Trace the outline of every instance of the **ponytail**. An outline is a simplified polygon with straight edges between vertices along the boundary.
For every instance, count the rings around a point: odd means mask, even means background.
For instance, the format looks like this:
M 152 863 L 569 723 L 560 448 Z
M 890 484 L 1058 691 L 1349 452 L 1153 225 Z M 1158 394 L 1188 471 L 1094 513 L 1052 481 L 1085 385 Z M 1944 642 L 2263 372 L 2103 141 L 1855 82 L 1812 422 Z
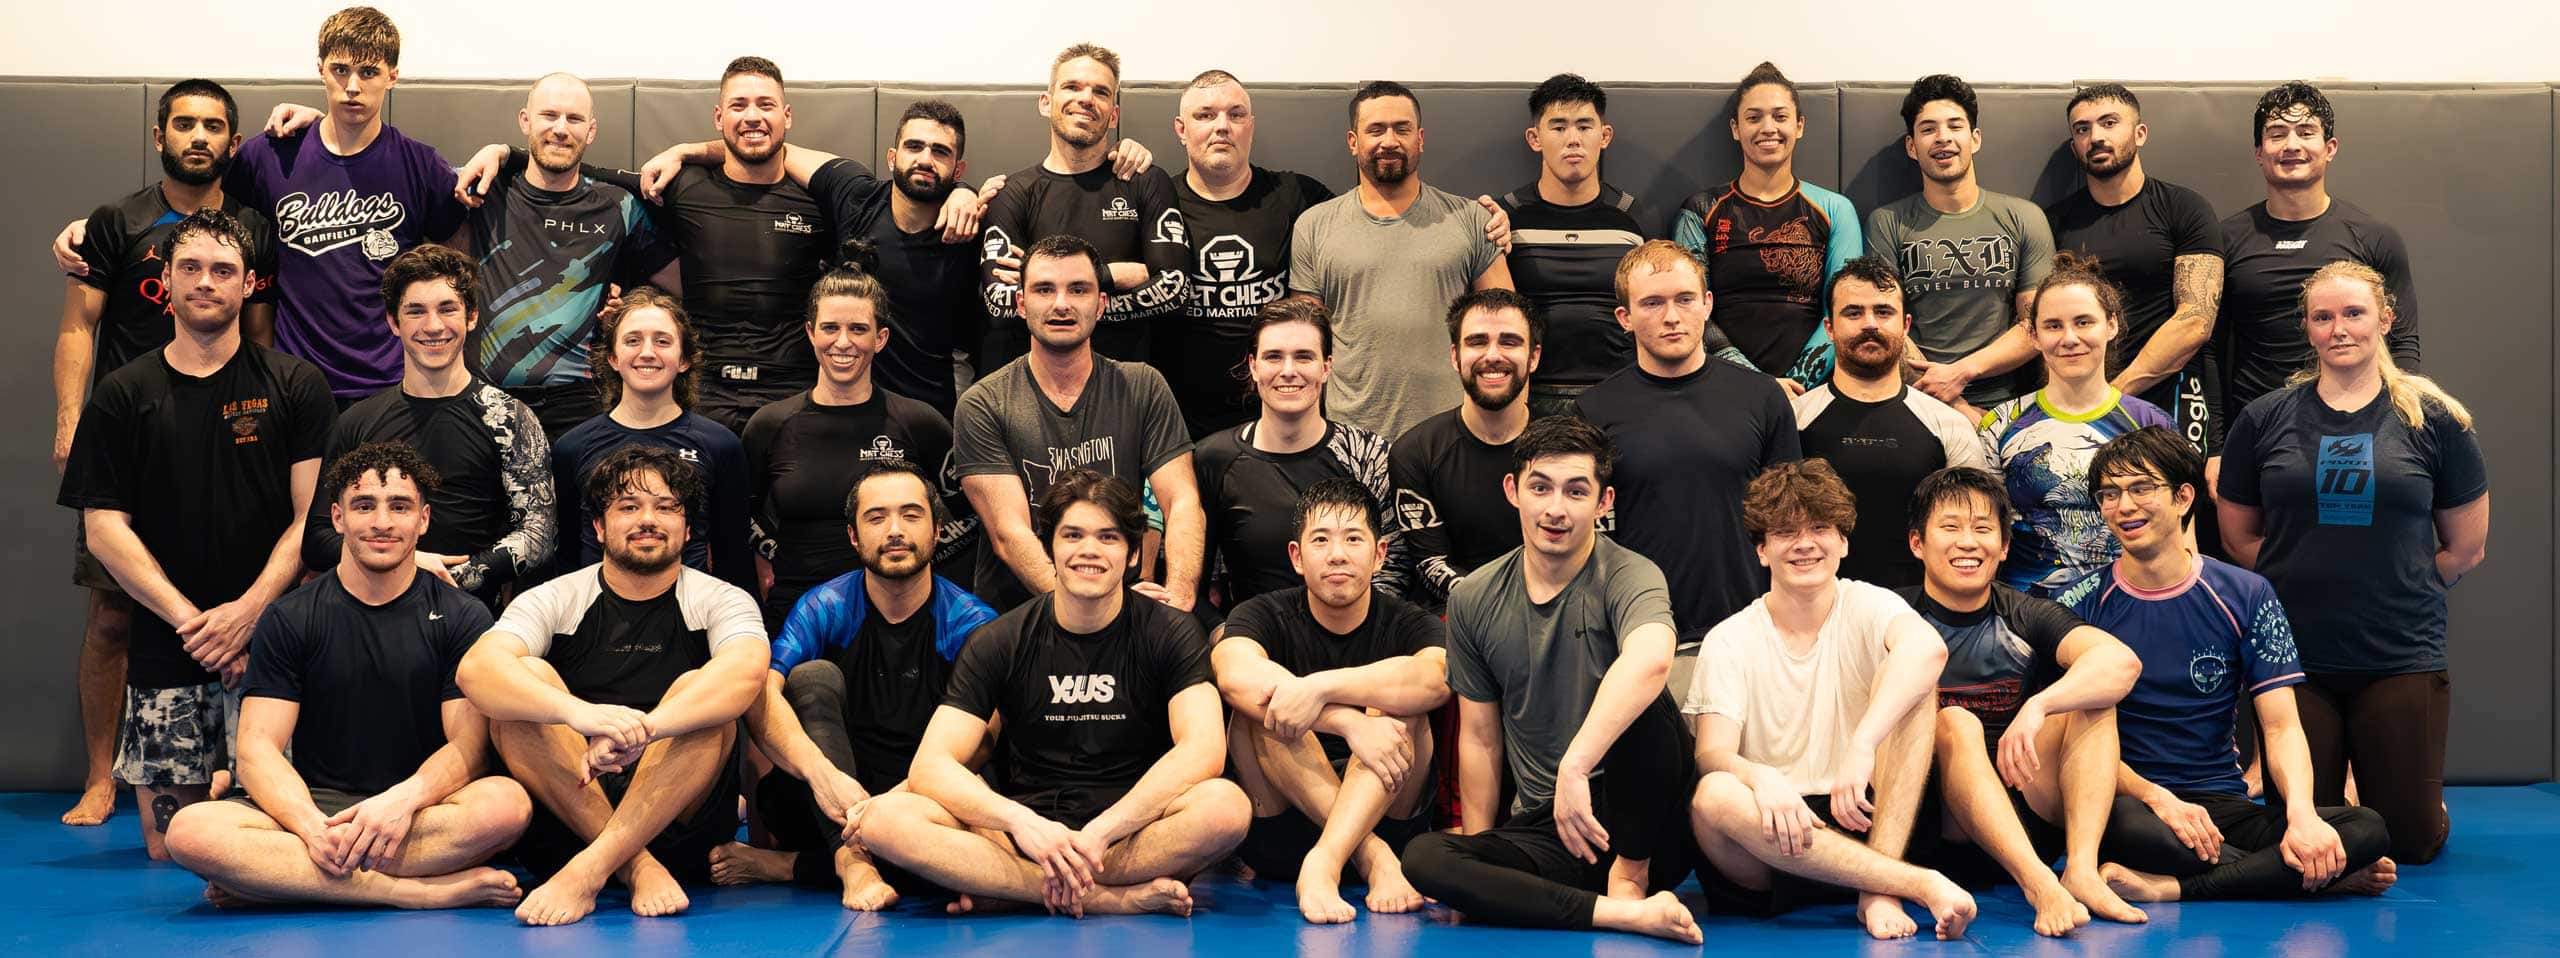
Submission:
M 814 324 L 822 300 L 838 297 L 850 297 L 865 300 L 873 307 L 875 325 L 886 326 L 891 309 L 891 301 L 886 286 L 878 280 L 879 258 L 876 246 L 862 239 L 850 238 L 843 243 L 834 262 L 811 288 L 807 302 L 804 323 Z

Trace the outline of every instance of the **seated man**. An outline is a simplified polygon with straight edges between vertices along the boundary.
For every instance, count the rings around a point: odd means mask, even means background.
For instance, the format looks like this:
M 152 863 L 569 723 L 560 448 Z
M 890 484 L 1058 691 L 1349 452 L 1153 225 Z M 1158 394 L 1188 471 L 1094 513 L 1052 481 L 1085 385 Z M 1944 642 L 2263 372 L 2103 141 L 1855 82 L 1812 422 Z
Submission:
M 2109 890 L 2098 871 L 2100 841 L 2115 794 L 2116 722 L 2113 708 L 2138 678 L 2143 664 L 2124 644 L 2053 602 L 2027 595 L 1995 581 L 2008 544 L 2008 501 L 2000 479 L 1981 469 L 1955 466 L 1922 478 L 1908 503 L 1909 550 L 1923 565 L 1924 585 L 1898 591 L 1942 636 L 1949 656 L 1938 682 L 1937 753 L 1938 785 L 1946 806 L 1950 836 L 1975 844 L 2018 882 L 2034 912 L 2037 932 L 2056 937 L 2087 923 L 2092 914 L 2112 921 L 2143 922 L 2148 917 Z M 2047 866 L 2057 837 L 2062 838 L 2068 861 L 2059 881 Z
M 1426 834 L 1410 842 L 1404 859 L 1417 889 L 1479 921 L 1514 926 L 1635 932 L 1697 945 L 1702 939 L 1693 913 L 1670 892 L 1690 870 L 1678 799 L 1693 777 L 1689 740 L 1663 691 L 1674 655 L 1673 615 L 1662 572 L 1644 557 L 1597 534 L 1597 521 L 1615 502 L 1610 480 L 1616 453 L 1606 433 L 1581 419 L 1559 416 L 1531 422 L 1514 445 L 1514 470 L 1502 481 L 1526 543 L 1459 580 L 1449 603 L 1449 686 L 1459 695 L 1458 756 L 1463 831 Z M 1516 789 L 1510 822 L 1497 829 L 1494 808 L 1506 765 Z
M 860 841 L 877 857 L 961 894 L 953 913 L 969 911 L 978 899 L 1045 906 L 1052 914 L 1189 914 L 1193 901 L 1182 879 L 1230 853 L 1248 829 L 1251 803 L 1236 785 L 1218 777 L 1227 747 L 1205 639 L 1192 617 L 1126 587 L 1146 525 L 1138 493 L 1132 486 L 1089 469 L 1062 472 L 1040 497 L 1033 519 L 1051 553 L 1057 587 L 987 624 L 961 652 L 945 699 L 918 744 L 906 791 L 877 796 L 855 820 Z M 1009 779 L 1002 793 L 966 766 L 988 736 L 992 719 L 1004 724 L 997 744 Z
M 775 641 L 763 692 L 747 712 L 747 733 L 776 766 L 756 787 L 758 817 L 784 850 L 759 849 L 733 842 L 712 852 L 713 879 L 723 884 L 786 880 L 814 888 L 841 885 L 844 907 L 875 912 L 895 904 L 901 885 L 913 893 L 922 887 L 910 874 L 889 882 L 861 845 L 840 840 L 854 813 L 874 796 L 902 788 L 923 732 L 946 691 L 954 663 L 972 632 L 997 616 L 984 602 L 933 573 L 932 558 L 941 522 L 938 490 L 929 475 L 913 462 L 896 459 L 872 462 L 854 477 L 845 513 L 860 568 L 821 584 L 800 598 Z
M 483 777 L 488 725 L 452 682 L 455 666 L 492 619 L 481 602 L 415 566 L 416 545 L 431 519 L 426 501 L 440 481 L 418 452 L 403 443 L 371 443 L 344 454 L 332 464 L 330 521 L 344 539 L 336 567 L 270 605 L 253 635 L 238 737 L 238 772 L 247 795 L 185 807 L 174 817 L 166 841 L 174 860 L 207 879 L 206 898 L 218 906 L 296 902 L 429 908 L 511 905 L 521 896 L 513 875 L 480 864 L 516 840 L 531 808 L 524 789 L 504 776 Z
M 1709 631 L 1684 710 L 1697 716 L 1698 756 L 1704 775 L 1692 802 L 1693 827 L 1707 864 L 1699 869 L 1712 908 L 1770 915 L 1807 902 L 1856 891 L 1860 923 L 1876 939 L 1906 938 L 1918 930 L 1902 902 L 1916 902 L 1933 914 L 1939 939 L 1958 939 L 1977 911 L 1973 898 L 1945 875 L 1904 862 L 1925 792 L 1933 742 L 1936 684 L 1948 653 L 1941 637 L 1889 591 L 1836 575 L 1857 517 L 1853 496 L 1827 462 L 1818 459 L 1774 465 L 1750 483 L 1744 501 L 1744 520 L 1772 582 L 1771 591 Z
M 2289 623 L 2271 586 L 2259 575 L 2194 553 L 2183 530 L 2205 485 L 2204 460 L 2191 444 L 2165 426 L 2149 426 L 2109 441 L 2094 455 L 2087 474 L 2092 497 L 2122 549 L 2121 558 L 2063 590 L 2058 599 L 2091 624 L 2121 637 L 2144 662 L 2141 676 L 2119 707 L 2121 753 L 2117 792 L 2135 801 L 2117 803 L 2103 840 L 2101 873 L 2114 892 L 2132 901 L 2292 898 L 2326 891 L 2377 895 L 2397 880 L 2386 825 L 2370 808 L 2314 806 L 2311 759 L 2291 687 L 2304 681 Z M 2261 805 L 2248 797 L 2234 732 L 2244 692 L 2257 717 L 2271 798 L 2282 792 L 2280 804 Z
M 1240 855 L 1259 877 L 1281 880 L 1296 876 L 1300 912 L 1312 923 L 1340 923 L 1355 917 L 1339 890 L 1345 863 L 1354 861 L 1368 881 L 1367 905 L 1372 912 L 1397 913 L 1419 909 L 1423 898 L 1405 879 L 1397 855 L 1412 838 L 1430 830 L 1431 713 L 1448 699 L 1442 622 L 1371 585 L 1383 563 L 1378 502 L 1361 482 L 1337 476 L 1311 483 L 1295 507 L 1296 538 L 1285 549 L 1305 584 L 1248 599 L 1227 620 L 1211 657 L 1220 688 L 1232 710 L 1229 751 L 1256 814 Z
M 495 626 L 474 645 L 458 671 L 460 687 L 492 721 L 492 738 L 507 766 L 540 803 L 518 851 L 526 866 L 548 879 L 523 900 L 516 917 L 531 925 L 559 925 L 582 920 L 609 878 L 628 884 L 635 915 L 672 915 L 690 905 L 678 880 L 704 881 L 712 849 L 732 838 L 737 826 L 733 753 L 737 722 L 756 695 L 770 654 L 756 603 L 743 591 L 680 563 L 689 515 L 705 506 L 702 474 L 674 450 L 636 442 L 606 455 L 586 477 L 582 496 L 605 555 L 604 561 L 519 594 Z

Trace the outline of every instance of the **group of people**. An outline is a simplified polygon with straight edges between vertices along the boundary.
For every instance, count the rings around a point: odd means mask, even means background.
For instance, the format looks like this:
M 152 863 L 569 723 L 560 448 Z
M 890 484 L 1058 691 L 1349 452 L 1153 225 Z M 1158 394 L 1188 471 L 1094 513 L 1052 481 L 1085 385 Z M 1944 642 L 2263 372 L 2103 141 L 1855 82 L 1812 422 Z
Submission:
M 1233 856 L 1255 877 L 1292 883 L 1309 922 L 1406 911 L 1436 899 L 1474 921 L 1700 938 L 1676 886 L 1696 874 L 1711 910 L 1757 914 L 1852 897 L 1869 934 L 1959 936 L 1976 909 L 1964 882 L 2015 880 L 2047 936 L 2170 900 L 2379 892 L 2445 844 L 2446 591 L 2485 556 L 2488 480 L 2468 409 L 2417 372 L 2416 298 L 2397 233 L 2322 189 L 2338 120 L 2308 84 L 2270 89 L 2252 122 L 2268 200 L 2218 223 L 2200 195 L 2145 174 L 2139 100 L 2114 84 L 2080 89 L 2066 113 L 2085 188 L 2047 210 L 1978 185 L 1975 94 L 1950 75 L 1916 81 L 1901 111 L 1924 191 L 1868 214 L 1792 173 L 1806 119 L 1792 83 L 1766 63 L 1744 78 L 1727 120 L 1744 172 L 1682 203 L 1666 239 L 1642 202 L 1601 180 L 1607 92 L 1568 73 L 1529 98 L 1537 182 L 1472 201 L 1426 185 L 1421 98 L 1388 80 L 1365 84 L 1348 105 L 1354 191 L 1252 165 L 1253 103 L 1242 81 L 1213 69 L 1184 89 L 1173 129 L 1190 163 L 1178 179 L 1121 140 L 1118 57 L 1089 44 L 1059 54 L 1039 103 L 1051 140 L 1042 164 L 967 188 L 961 113 L 932 99 L 905 107 L 881 169 L 795 144 L 779 67 L 741 57 L 721 77 L 711 142 L 675 145 L 631 173 L 582 165 L 598 121 L 585 84 L 553 74 L 527 94 L 523 148 L 492 147 L 460 170 L 381 120 L 400 40 L 380 11 L 350 7 L 320 29 L 324 110 L 287 108 L 249 137 L 220 85 L 192 79 L 164 91 L 152 137 L 167 178 L 68 227 L 55 248 L 70 276 L 56 370 L 61 504 L 83 512 L 75 578 L 92 595 L 79 675 L 91 781 L 65 823 L 104 822 L 120 782 L 136 789 L 146 849 L 203 875 L 214 904 L 512 905 L 527 924 L 577 922 L 614 883 L 642 916 L 682 912 L 688 883 L 801 882 L 868 910 L 927 895 L 954 912 L 1189 913 L 1189 879 Z

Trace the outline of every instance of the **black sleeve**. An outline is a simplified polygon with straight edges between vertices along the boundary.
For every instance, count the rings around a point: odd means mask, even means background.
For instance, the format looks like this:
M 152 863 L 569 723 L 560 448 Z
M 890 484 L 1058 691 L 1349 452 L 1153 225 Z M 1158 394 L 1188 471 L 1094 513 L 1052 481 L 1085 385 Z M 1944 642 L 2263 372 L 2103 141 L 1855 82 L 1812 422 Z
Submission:
M 752 597 L 761 595 L 750 539 L 746 490 L 750 483 L 743 447 L 733 442 L 706 450 L 711 462 L 709 550 L 713 573 L 743 590 Z
M 2421 371 L 2420 308 L 2409 253 L 2398 231 L 2385 224 L 2369 223 L 2359 232 L 2365 246 L 2366 262 L 2383 275 L 2387 289 L 2395 302 L 2395 319 L 2386 339 L 2393 360 L 2403 372 L 2416 373 Z
M 1336 195 L 1326 184 L 1314 177 L 1303 174 L 1296 174 L 1300 195 L 1300 207 L 1292 217 L 1293 223 L 1296 215 L 1303 215 L 1307 210 L 1331 199 Z
M 1000 259 L 1021 255 L 1010 251 L 1028 248 L 1030 231 L 1028 191 L 1036 184 L 1011 182 L 990 204 L 983 217 L 980 241 L 980 297 L 986 317 L 997 322 L 1015 316 L 1015 298 L 1019 291 L 1018 283 L 1000 282 L 996 275 Z
M 1390 561 L 1399 562 L 1403 571 L 1396 578 L 1409 597 L 1434 606 L 1445 602 L 1450 588 L 1462 574 L 1447 561 L 1451 546 L 1433 497 L 1434 483 L 1430 463 L 1422 461 L 1425 453 L 1419 438 L 1409 436 L 1396 442 L 1390 454 L 1390 479 L 1395 493 L 1389 505 Z
M 2264 422 L 2280 390 L 2250 404 L 2230 423 L 2219 451 L 2222 462 L 2216 494 L 2236 504 L 2254 508 L 2263 505 L 2259 483 L 2263 451 L 2261 447 Z
M 324 377 L 317 367 L 293 360 L 285 385 L 286 400 L 290 405 L 289 462 L 321 459 L 326 452 L 339 407 Z
M 1446 625 L 1444 621 L 1408 603 L 1396 603 L 1397 617 L 1393 627 L 1405 654 L 1414 654 L 1432 648 L 1447 648 Z
M 1136 179 L 1142 227 L 1145 235 L 1142 258 L 1150 276 L 1145 285 L 1121 294 L 1134 298 L 1134 309 L 1128 314 L 1131 319 L 1148 319 L 1184 310 L 1188 303 L 1189 272 L 1194 260 L 1170 175 L 1152 167 Z
M 1204 550 L 1202 579 L 1209 580 L 1222 570 L 1222 564 L 1218 561 L 1227 536 L 1224 523 L 1225 510 L 1220 479 L 1229 462 L 1222 431 L 1201 442 L 1193 451 L 1195 489 L 1204 518 L 1203 535 Z M 1254 603 L 1248 602 L 1236 608 L 1228 620 L 1229 627 L 1233 628 L 1240 614 Z
M 125 247 L 130 240 L 124 228 L 121 209 L 114 205 L 101 205 L 94 210 L 85 222 L 83 242 L 75 249 L 89 269 L 77 279 L 89 286 L 104 291 L 110 287 L 126 252 Z
M 2437 510 L 2451 509 L 2474 502 L 2489 492 L 2489 475 L 2476 432 L 2460 424 L 2442 406 L 2427 405 L 2426 428 L 2433 454 L 2430 463 L 2435 489 L 2432 507 Z
M 1761 463 L 1763 468 L 1777 463 L 1803 460 L 1800 433 L 1796 427 L 1792 407 L 1783 389 L 1770 379 L 1753 379 L 1750 384 L 1762 394 L 1762 420 L 1766 434 L 1763 439 Z
M 1209 649 L 1205 633 L 1194 616 L 1158 604 L 1147 631 L 1152 634 L 1155 670 L 1168 678 L 1163 686 L 1169 698 L 1196 685 L 1215 681 L 1209 662 Z M 1154 602 L 1133 593 L 1124 593 L 1123 602 Z
M 458 664 L 478 638 L 494 628 L 494 617 L 489 608 L 474 596 L 454 590 L 453 594 L 455 613 L 444 620 L 447 627 L 439 638 L 438 650 L 444 682 L 441 698 L 446 701 L 463 698 L 464 694 L 458 685 Z
M 824 164 L 810 176 L 806 188 L 839 231 L 850 231 L 850 226 L 860 215 L 880 181 L 873 177 L 868 169 L 853 159 L 840 157 Z M 828 255 L 832 259 L 836 252 L 831 250 Z
M 74 431 L 74 438 L 57 495 L 57 504 L 74 509 L 99 509 L 129 512 L 134 510 L 140 467 L 134 460 L 138 450 L 133 434 L 131 386 L 111 377 L 94 390 Z
M 333 568 L 341 558 L 343 538 L 331 521 L 331 507 L 334 501 L 324 482 L 316 484 L 308 512 L 302 546 L 302 562 L 305 570 L 315 572 Z M 358 444 L 354 431 L 357 424 L 351 418 L 333 423 L 322 460 L 322 471 L 325 477 L 328 466 Z
M 2058 662 L 2058 649 L 2071 632 L 2088 624 L 2068 608 L 2053 601 L 2013 591 L 1998 591 L 2002 597 L 2009 598 L 2014 604 L 2002 617 L 2033 648 L 2039 658 Z
M 537 578 L 546 581 L 582 567 L 584 558 L 583 543 L 591 522 L 584 512 L 584 487 L 572 447 L 562 444 L 552 446 L 550 456 L 560 537 L 546 569 Z
M 1263 647 L 1267 656 L 1277 662 L 1283 659 L 1282 645 L 1286 637 L 1276 611 L 1277 596 L 1284 594 L 1286 590 L 1255 597 L 1237 605 L 1224 621 L 1222 634 L 1227 638 L 1243 638 L 1252 640 Z
M 774 442 L 784 417 L 777 405 L 768 405 L 753 414 L 740 435 L 746 476 L 745 490 L 749 528 L 749 544 L 754 553 L 769 560 L 774 557 L 777 543 L 771 536 L 780 524 L 768 511 L 771 480 L 770 466 Z
M 301 701 L 305 667 L 310 653 L 299 630 L 288 623 L 284 604 L 272 604 L 262 613 L 255 626 L 250 641 L 250 660 L 241 689 L 242 696 L 276 699 L 297 702 Z
M 2203 254 L 2224 257 L 2219 224 L 2209 203 L 2202 195 L 2191 190 L 2180 189 L 2170 193 L 2171 205 L 2167 227 L 2175 256 Z
M 1001 708 L 1006 665 L 1013 659 L 1012 651 L 1019 638 L 1018 629 L 1032 617 L 1007 615 L 980 627 L 963 646 L 947 684 L 943 705 L 964 711 L 983 720 L 992 718 Z

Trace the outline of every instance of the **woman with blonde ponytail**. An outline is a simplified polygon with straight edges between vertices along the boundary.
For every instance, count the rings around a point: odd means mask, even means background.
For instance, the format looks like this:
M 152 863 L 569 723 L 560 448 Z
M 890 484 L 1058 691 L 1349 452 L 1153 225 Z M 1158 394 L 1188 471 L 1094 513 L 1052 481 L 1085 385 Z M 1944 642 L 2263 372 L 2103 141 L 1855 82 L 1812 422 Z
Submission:
M 2341 805 L 2351 764 L 2361 802 L 2384 816 L 2398 861 L 2423 865 L 2441 852 L 2449 827 L 2441 795 L 2450 698 L 2446 648 L 2447 590 L 2485 557 L 2489 520 L 2488 474 L 2468 409 L 2431 380 L 2398 369 L 2384 339 L 2397 319 L 2383 276 L 2364 264 L 2342 260 L 2320 268 L 2302 287 L 2302 324 L 2315 361 L 2286 387 L 2258 398 L 2237 417 L 2227 437 L 2217 493 L 2225 543 L 2236 563 L 2255 567 L 2277 589 L 2309 679 L 2298 698 L 2320 804 Z

